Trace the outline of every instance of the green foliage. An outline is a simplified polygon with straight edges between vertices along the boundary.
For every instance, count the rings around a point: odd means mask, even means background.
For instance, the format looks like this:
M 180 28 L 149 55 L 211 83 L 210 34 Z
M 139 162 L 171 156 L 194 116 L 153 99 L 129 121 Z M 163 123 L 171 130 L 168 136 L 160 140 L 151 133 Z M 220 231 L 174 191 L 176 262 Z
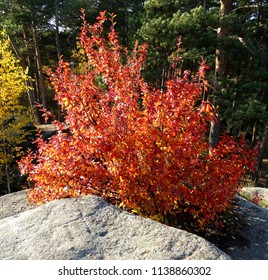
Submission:
M 228 75 L 223 85 L 222 92 L 212 98 L 219 106 L 224 128 L 230 131 L 235 135 L 240 135 L 245 132 L 250 138 L 261 139 L 266 127 L 268 118 L 267 109 L 268 102 L 267 95 L 268 81 L 267 83 L 268 67 L 268 50 L 266 42 L 268 40 L 263 23 L 264 18 L 267 13 L 267 3 L 263 3 L 263 7 L 259 6 L 259 10 L 256 6 L 246 4 L 242 1 L 238 1 L 235 5 L 234 10 L 225 18 L 224 23 L 228 28 L 228 35 L 224 42 L 220 41 L 218 42 L 224 46 L 226 59 L 228 67 Z
M 217 8 L 207 11 L 201 6 L 190 10 L 190 13 L 183 13 L 179 10 L 178 12 L 173 14 L 171 21 L 171 26 L 174 30 L 174 34 L 179 34 L 183 39 L 183 54 L 182 58 L 187 61 L 195 61 L 195 69 L 202 59 L 205 59 L 209 65 L 213 65 L 215 58 L 215 51 L 217 40 L 217 35 L 215 31 L 217 26 L 219 17 Z
M 164 68 L 170 68 L 170 56 L 176 49 L 174 47 L 179 36 L 183 38 L 182 53 L 183 67 L 182 72 L 186 69 L 197 70 L 201 61 L 206 59 L 208 65 L 213 65 L 215 58 L 215 51 L 217 40 L 217 34 L 214 29 L 216 28 L 218 21 L 218 11 L 214 9 L 207 11 L 202 7 L 198 7 L 186 12 L 180 9 L 177 1 L 156 1 L 148 1 L 145 6 L 146 16 L 142 26 L 139 32 L 144 41 L 148 42 L 149 46 L 148 63 L 145 75 L 155 85 L 160 78 Z
M 249 139 L 257 126 L 257 138 L 262 137 L 267 121 L 267 110 L 268 100 L 267 96 L 268 54 L 267 44 L 268 38 L 265 29 L 265 17 L 267 18 L 267 2 L 259 6 L 241 1 L 235 2 L 233 11 L 220 22 L 219 5 L 218 1 L 200 1 L 150 0 L 145 3 L 145 13 L 143 23 L 139 31 L 140 36 L 149 44 L 147 65 L 143 75 L 155 86 L 164 86 L 163 81 L 173 74 L 170 68 L 171 63 L 170 56 L 175 51 L 174 46 L 178 36 L 182 37 L 181 55 L 181 74 L 186 69 L 196 71 L 200 62 L 205 59 L 212 71 L 208 73 L 208 78 L 211 84 L 211 89 L 208 94 L 210 98 L 217 107 L 221 118 L 223 130 L 228 130 L 236 136 L 247 132 Z M 224 57 L 228 70 L 228 75 L 222 83 L 220 92 L 214 92 L 213 87 L 215 83 L 215 78 L 214 74 L 216 50 L 220 45 L 225 53 Z M 217 31 L 220 24 L 227 28 L 228 33 L 223 40 L 217 37 Z

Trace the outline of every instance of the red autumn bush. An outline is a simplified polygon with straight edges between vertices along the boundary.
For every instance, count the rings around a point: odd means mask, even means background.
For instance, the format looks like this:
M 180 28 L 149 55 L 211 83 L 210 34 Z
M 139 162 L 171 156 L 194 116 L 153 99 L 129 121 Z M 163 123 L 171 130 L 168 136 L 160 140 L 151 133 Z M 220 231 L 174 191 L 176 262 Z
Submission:
M 144 216 L 156 219 L 164 222 L 171 217 L 186 217 L 196 222 L 201 229 L 210 221 L 216 218 L 217 214 L 228 209 L 232 199 L 239 189 L 241 180 L 247 168 L 253 168 L 255 152 L 246 148 L 245 140 L 236 140 L 228 135 L 223 136 L 215 149 L 210 150 L 207 139 L 209 122 L 214 121 L 215 115 L 211 110 L 203 109 L 213 107 L 201 102 L 203 90 L 207 87 L 204 77 L 206 65 L 202 65 L 196 76 L 190 76 L 189 71 L 182 77 L 167 82 L 165 91 L 150 89 L 147 83 L 142 79 L 141 74 L 146 56 L 146 46 L 136 44 L 131 53 L 120 46 L 113 24 L 108 35 L 104 36 L 103 24 L 107 21 L 105 11 L 99 16 L 96 24 L 90 25 L 85 22 L 82 26 L 80 40 L 87 60 L 83 74 L 75 74 L 68 63 L 61 61 L 55 73 L 50 73 L 52 83 L 56 92 L 56 99 L 66 113 L 65 123 L 70 126 L 70 136 L 62 131 L 63 124 L 55 122 L 58 127 L 58 133 L 47 143 L 42 138 L 38 139 L 38 152 L 27 155 L 20 163 L 21 172 L 28 175 L 28 180 L 34 183 L 35 187 L 29 191 L 28 196 L 30 200 L 36 203 L 46 202 L 50 200 L 91 194 L 95 194 Z

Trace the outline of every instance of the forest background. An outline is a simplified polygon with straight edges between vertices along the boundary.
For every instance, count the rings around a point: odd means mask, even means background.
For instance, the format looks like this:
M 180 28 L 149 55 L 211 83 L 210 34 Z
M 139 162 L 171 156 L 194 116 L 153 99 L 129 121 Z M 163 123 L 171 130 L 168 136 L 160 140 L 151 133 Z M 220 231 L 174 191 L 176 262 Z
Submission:
M 266 0 L 242 0 L 238 1 L 224 0 L 219 1 L 199 0 L 186 1 L 174 0 L 97 0 L 0 0 L 0 19 L 1 31 L 5 30 L 0 39 L 1 45 L 0 66 L 3 70 L 5 63 L 9 66 L 13 63 L 17 70 L 8 69 L 13 73 L 17 72 L 25 87 L 20 89 L 20 93 L 14 96 L 8 88 L 4 92 L 10 92 L 9 105 L 0 98 L 0 195 L 21 189 L 23 180 L 17 168 L 18 147 L 27 148 L 26 144 L 30 136 L 30 123 L 39 124 L 43 122 L 37 103 L 54 113 L 59 120 L 63 120 L 64 113 L 54 99 L 54 92 L 45 71 L 50 68 L 55 69 L 61 56 L 71 63 L 72 68 L 78 73 L 84 61 L 84 55 L 78 42 L 79 30 L 82 22 L 81 15 L 81 7 L 85 10 L 89 22 L 93 23 L 100 11 L 106 10 L 110 13 L 116 14 L 116 29 L 122 44 L 131 50 L 136 41 L 148 43 L 148 53 L 146 65 L 143 71 L 144 78 L 152 87 L 165 88 L 165 82 L 175 76 L 171 55 L 175 51 L 178 37 L 182 38 L 182 52 L 179 66 L 181 76 L 187 69 L 196 72 L 204 59 L 210 68 L 207 78 L 210 83 L 210 89 L 203 98 L 212 102 L 219 112 L 219 120 L 210 129 L 210 144 L 216 145 L 219 133 L 226 131 L 230 134 L 237 137 L 245 135 L 252 147 L 258 141 L 261 142 L 259 164 L 264 156 L 268 138 L 268 114 L 267 110 L 268 100 L 268 4 Z M 3 55 L 4 46 L 10 49 L 11 60 L 7 63 L 7 55 Z M 0 71 L 1 85 L 1 95 L 4 91 L 4 78 Z M 253 180 L 258 181 L 258 169 Z

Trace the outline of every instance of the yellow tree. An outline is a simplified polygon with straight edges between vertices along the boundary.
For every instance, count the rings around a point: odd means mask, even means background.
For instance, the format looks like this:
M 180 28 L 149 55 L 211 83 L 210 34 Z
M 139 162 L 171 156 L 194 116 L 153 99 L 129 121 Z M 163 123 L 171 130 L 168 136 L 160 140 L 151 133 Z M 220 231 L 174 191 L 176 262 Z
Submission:
M 24 142 L 27 136 L 27 132 L 23 129 L 30 120 L 30 115 L 26 107 L 21 105 L 22 96 L 27 92 L 27 81 L 29 77 L 20 64 L 20 61 L 16 58 L 12 52 L 11 43 L 5 29 L 0 32 L 0 183 L 3 182 L 3 177 L 6 182 L 7 190 L 8 193 L 12 192 L 10 182 L 11 176 L 9 168 L 15 161 L 16 154 L 19 149 L 18 147 Z

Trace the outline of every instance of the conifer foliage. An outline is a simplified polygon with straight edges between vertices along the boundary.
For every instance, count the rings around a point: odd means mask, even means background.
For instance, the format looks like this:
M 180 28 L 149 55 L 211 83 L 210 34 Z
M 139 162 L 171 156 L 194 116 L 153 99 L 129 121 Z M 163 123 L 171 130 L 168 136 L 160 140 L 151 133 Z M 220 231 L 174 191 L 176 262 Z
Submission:
M 111 27 L 109 33 L 105 35 L 104 23 L 108 21 L 105 11 L 99 15 L 95 24 L 90 26 L 85 20 L 81 30 L 80 40 L 87 60 L 83 74 L 77 74 L 73 72 L 69 63 L 61 61 L 56 71 L 50 74 L 52 83 L 56 92 L 56 99 L 66 113 L 65 124 L 70 126 L 70 135 L 63 132 L 63 124 L 55 121 L 58 128 L 58 133 L 47 143 L 42 138 L 38 138 L 38 151 L 25 157 L 20 163 L 21 170 L 35 186 L 28 194 L 30 200 L 36 203 L 41 203 L 56 199 L 92 194 L 103 197 L 114 203 L 141 215 L 165 222 L 171 217 L 190 217 L 202 229 L 221 212 L 229 208 L 231 200 L 239 188 L 239 183 L 248 168 L 254 168 L 255 150 L 248 150 L 244 140 L 236 140 L 226 135 L 222 137 L 216 148 L 211 150 L 208 143 L 207 136 L 209 122 L 215 121 L 216 113 L 208 103 L 201 101 L 203 92 L 208 86 L 204 78 L 206 67 L 203 63 L 195 76 L 186 71 L 183 77 L 167 82 L 165 91 L 150 88 L 141 75 L 146 56 L 146 46 L 136 44 L 132 52 L 121 47 L 114 28 L 115 24 L 111 15 Z M 49 118 L 50 114 L 44 110 L 44 116 Z

